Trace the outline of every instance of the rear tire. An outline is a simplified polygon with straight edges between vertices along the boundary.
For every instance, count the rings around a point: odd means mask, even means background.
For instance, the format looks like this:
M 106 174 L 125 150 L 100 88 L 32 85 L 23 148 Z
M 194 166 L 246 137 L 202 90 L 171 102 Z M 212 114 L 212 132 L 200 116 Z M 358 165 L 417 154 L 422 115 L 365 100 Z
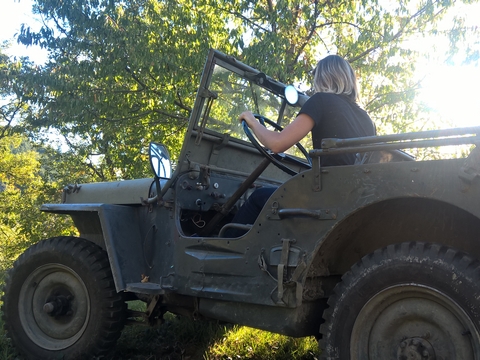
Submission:
M 342 277 L 342 281 L 336 287 L 328 302 L 330 306 L 324 313 L 325 323 L 321 325 L 320 331 L 323 336 L 320 345 L 322 349 L 322 359 L 361 360 L 408 359 L 451 359 L 480 360 L 480 314 L 478 310 L 480 294 L 480 263 L 463 253 L 445 246 L 413 242 L 391 245 L 366 256 Z
M 89 358 L 107 353 L 115 344 L 122 331 L 126 317 L 126 305 L 122 295 L 116 292 L 106 252 L 96 245 L 84 239 L 72 237 L 58 237 L 42 241 L 30 247 L 20 256 L 8 272 L 4 290 L 2 311 L 5 328 L 17 349 L 30 359 L 67 359 Z

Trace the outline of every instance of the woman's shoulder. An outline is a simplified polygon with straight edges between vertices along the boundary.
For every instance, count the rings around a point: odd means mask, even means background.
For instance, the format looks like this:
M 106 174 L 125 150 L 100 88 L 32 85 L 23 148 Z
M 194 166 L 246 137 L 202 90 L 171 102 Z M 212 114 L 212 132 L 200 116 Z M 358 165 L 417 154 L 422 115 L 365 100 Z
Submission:
M 317 106 L 321 104 L 327 104 L 332 102 L 338 95 L 332 93 L 318 92 L 317 92 L 310 96 L 310 97 L 307 101 L 307 103 L 312 104 L 316 104 Z
M 322 112 L 336 111 L 336 109 L 348 107 L 349 100 L 344 96 L 332 93 L 321 92 L 317 92 L 310 97 L 302 107 L 302 112 L 307 112 L 310 110 L 312 110 L 319 113 Z
M 334 102 L 352 102 L 347 96 L 339 94 L 324 92 L 317 92 L 311 96 L 309 100 L 319 101 L 320 100 Z
M 332 93 L 322 92 L 318 92 L 312 95 L 308 101 L 324 108 L 333 108 L 335 109 L 340 108 L 344 108 L 359 107 L 356 103 L 344 95 Z

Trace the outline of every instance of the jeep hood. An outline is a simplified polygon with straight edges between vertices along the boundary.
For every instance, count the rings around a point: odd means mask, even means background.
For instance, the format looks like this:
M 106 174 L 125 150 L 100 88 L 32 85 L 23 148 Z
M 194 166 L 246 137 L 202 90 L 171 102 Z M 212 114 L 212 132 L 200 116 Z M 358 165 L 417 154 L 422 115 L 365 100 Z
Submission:
M 128 180 L 112 182 L 90 183 L 75 185 L 68 185 L 63 189 L 62 203 L 67 204 L 86 204 L 91 203 L 120 204 L 124 205 L 131 204 L 141 204 L 142 200 L 149 197 L 151 185 L 153 184 L 153 178 Z

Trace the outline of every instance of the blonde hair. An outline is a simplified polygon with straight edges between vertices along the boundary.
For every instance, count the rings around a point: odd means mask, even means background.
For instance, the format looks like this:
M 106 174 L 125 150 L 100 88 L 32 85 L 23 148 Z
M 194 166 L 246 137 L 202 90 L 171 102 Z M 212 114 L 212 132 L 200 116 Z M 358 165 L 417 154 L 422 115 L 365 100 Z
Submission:
M 324 92 L 345 95 L 353 101 L 358 101 L 358 88 L 355 74 L 349 63 L 341 57 L 337 55 L 330 55 L 319 61 L 315 69 L 314 82 L 314 87 L 316 92 Z

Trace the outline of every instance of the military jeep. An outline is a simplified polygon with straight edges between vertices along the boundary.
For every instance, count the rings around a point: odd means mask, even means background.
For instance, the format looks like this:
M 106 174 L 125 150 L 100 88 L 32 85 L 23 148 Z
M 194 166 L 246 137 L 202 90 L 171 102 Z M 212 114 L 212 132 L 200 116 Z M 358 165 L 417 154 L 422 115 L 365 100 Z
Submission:
M 473 146 L 467 158 L 417 162 L 402 149 L 478 143 L 480 128 L 464 128 L 348 139 L 324 139 L 321 149 L 309 150 L 308 139 L 287 154 L 272 154 L 236 118 L 245 109 L 253 109 L 264 124 L 277 130 L 291 122 L 308 96 L 229 56 L 212 49 L 207 59 L 181 153 L 172 172 L 167 148 L 160 144 L 150 144 L 153 178 L 66 186 L 61 204 L 43 204 L 42 211 L 72 216 L 80 237 L 55 237 L 37 243 L 20 256 L 9 272 L 3 295 L 3 314 L 8 335 L 24 356 L 34 359 L 72 359 L 105 355 L 115 344 L 125 324 L 135 318 L 155 326 L 166 312 L 239 324 L 296 337 L 317 336 L 323 359 L 463 359 L 480 359 L 480 175 L 480 149 Z M 277 187 L 253 225 L 232 223 L 233 215 L 254 190 L 263 187 Z M 353 166 L 320 167 L 320 158 L 342 153 L 355 153 L 359 162 Z M 127 310 L 126 301 L 146 301 L 146 312 Z M 246 234 L 233 238 L 224 236 L 229 229 L 242 229 Z

